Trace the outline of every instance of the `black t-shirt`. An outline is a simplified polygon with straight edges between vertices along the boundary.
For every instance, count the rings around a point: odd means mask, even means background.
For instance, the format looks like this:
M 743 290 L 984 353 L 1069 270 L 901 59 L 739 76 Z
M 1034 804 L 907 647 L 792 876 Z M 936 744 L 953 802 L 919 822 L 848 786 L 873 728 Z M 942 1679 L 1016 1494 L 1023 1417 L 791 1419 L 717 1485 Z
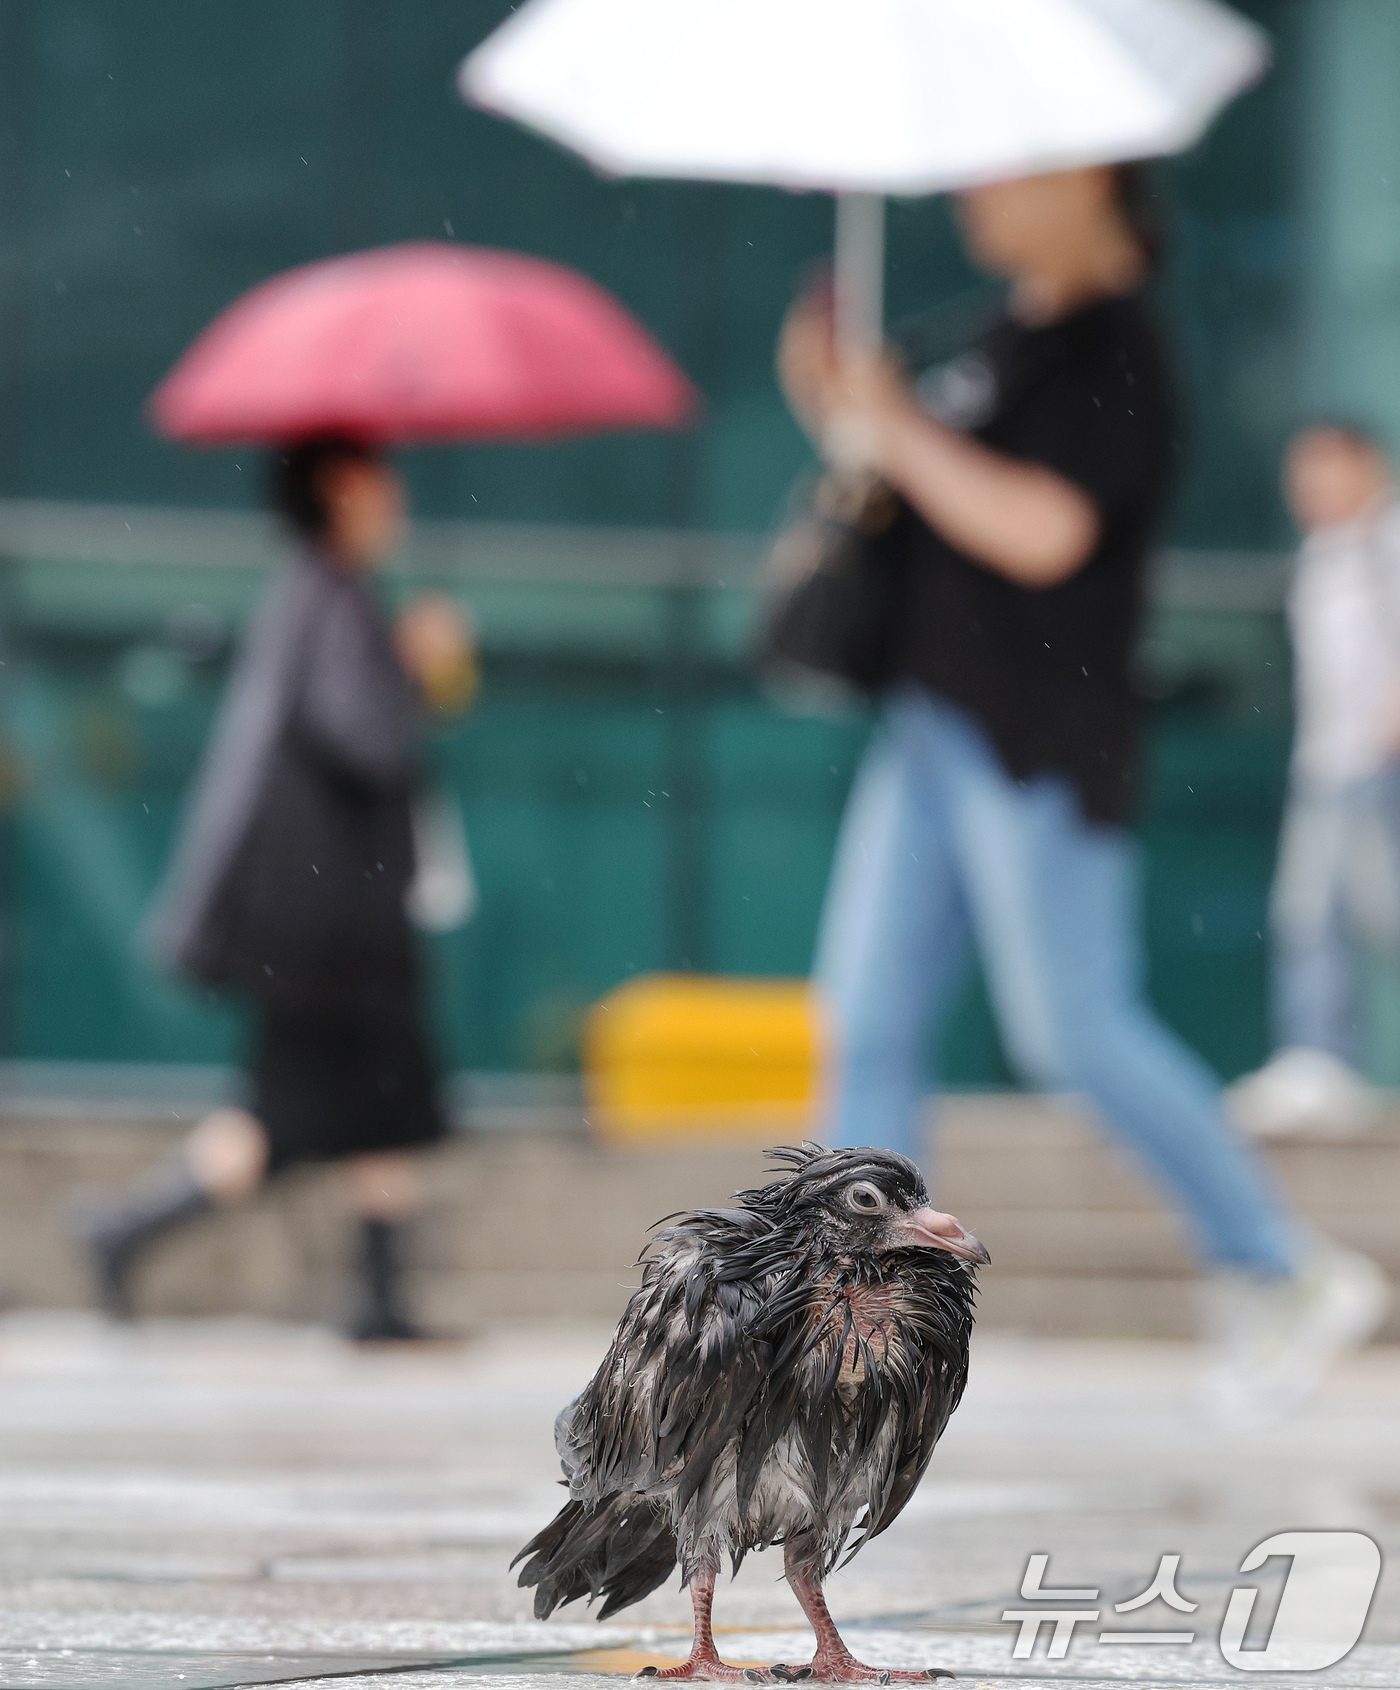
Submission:
M 1138 626 L 1145 558 L 1169 481 L 1174 415 L 1165 351 L 1149 308 L 1141 295 L 1100 301 L 1049 327 L 1029 328 L 1003 316 L 961 356 L 920 376 L 915 384 L 927 409 L 1008 457 L 1045 465 L 1085 491 L 1098 511 L 1102 528 L 1099 545 L 1088 563 L 1068 581 L 1044 591 L 1020 587 L 953 548 L 906 505 L 888 539 L 908 569 L 908 611 L 895 655 L 894 673 L 967 710 L 984 726 L 1011 776 L 1022 781 L 1051 770 L 1065 775 L 1076 788 L 1088 819 L 1122 823 L 1132 810 L 1137 708 L 1128 672 Z

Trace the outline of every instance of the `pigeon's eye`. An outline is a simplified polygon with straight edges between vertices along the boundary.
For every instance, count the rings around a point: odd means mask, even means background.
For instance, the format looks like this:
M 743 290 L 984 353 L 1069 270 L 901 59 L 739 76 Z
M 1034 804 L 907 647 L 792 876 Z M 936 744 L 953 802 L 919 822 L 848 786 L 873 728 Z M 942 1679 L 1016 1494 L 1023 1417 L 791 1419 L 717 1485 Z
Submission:
M 852 1186 L 846 1193 L 846 1202 L 851 1209 L 860 1214 L 874 1214 L 883 1211 L 887 1206 L 885 1197 L 876 1187 L 868 1183 L 862 1182 Z

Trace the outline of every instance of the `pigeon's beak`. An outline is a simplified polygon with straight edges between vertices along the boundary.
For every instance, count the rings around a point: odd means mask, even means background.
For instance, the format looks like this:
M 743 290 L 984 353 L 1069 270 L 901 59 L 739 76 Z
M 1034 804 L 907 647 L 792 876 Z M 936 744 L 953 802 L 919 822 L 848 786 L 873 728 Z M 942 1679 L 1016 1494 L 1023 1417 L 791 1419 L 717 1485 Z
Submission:
M 986 1265 L 990 1260 L 989 1253 L 979 1240 L 964 1228 L 954 1216 L 925 1207 L 893 1217 L 887 1234 L 890 1244 L 897 1247 L 926 1247 L 943 1249 L 959 1259 L 975 1265 Z

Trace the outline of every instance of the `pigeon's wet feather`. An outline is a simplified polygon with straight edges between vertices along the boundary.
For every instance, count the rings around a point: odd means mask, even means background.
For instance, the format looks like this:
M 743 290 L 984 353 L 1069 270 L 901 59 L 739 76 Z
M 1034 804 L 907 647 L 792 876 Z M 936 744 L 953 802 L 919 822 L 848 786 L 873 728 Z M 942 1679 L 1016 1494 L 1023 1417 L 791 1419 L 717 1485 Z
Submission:
M 748 1551 L 784 1542 L 818 1578 L 889 1526 L 909 1500 L 964 1389 L 975 1286 L 971 1267 L 942 1248 L 876 1248 L 876 1231 L 841 1203 L 857 1180 L 875 1184 L 892 1207 L 912 1210 L 928 1203 L 921 1176 L 907 1159 L 882 1150 L 828 1151 L 810 1144 L 771 1153 L 784 1175 L 767 1186 L 738 1194 L 738 1206 L 669 1216 L 643 1253 L 644 1275 L 595 1378 L 557 1420 L 556 1440 L 571 1498 L 560 1514 L 521 1551 L 521 1585 L 534 1585 L 537 1617 L 582 1596 L 601 1601 L 602 1618 L 656 1590 L 679 1560 L 685 1578 L 728 1559 L 736 1568 Z

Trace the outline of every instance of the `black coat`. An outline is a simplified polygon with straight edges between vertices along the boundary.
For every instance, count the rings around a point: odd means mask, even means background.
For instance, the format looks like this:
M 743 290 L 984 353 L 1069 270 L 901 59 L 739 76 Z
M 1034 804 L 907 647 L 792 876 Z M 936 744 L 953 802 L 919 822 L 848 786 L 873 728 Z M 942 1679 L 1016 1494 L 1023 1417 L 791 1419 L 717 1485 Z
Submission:
M 384 614 L 363 581 L 308 553 L 268 598 L 240 659 L 177 857 L 157 942 L 182 971 L 203 983 L 236 987 L 283 1013 L 400 1006 L 413 984 L 414 960 L 404 901 L 414 868 L 410 805 L 417 776 L 415 690 L 396 659 Z

